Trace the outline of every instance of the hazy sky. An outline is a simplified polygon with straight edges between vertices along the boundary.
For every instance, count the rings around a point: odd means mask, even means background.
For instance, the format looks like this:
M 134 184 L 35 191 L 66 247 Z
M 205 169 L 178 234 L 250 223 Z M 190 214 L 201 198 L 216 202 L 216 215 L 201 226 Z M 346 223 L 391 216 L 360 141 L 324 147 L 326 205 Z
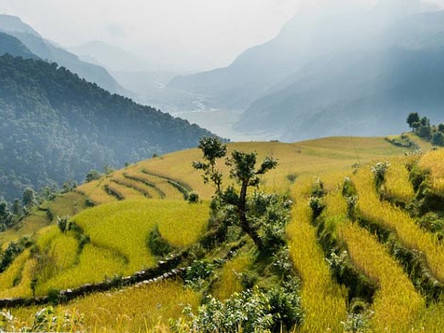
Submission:
M 240 53 L 248 47 L 267 41 L 277 34 L 283 25 L 303 7 L 315 3 L 330 2 L 335 0 L 177 0 L 0 0 L 0 12 L 18 16 L 31 25 L 45 37 L 65 46 L 74 46 L 88 41 L 99 40 L 118 46 L 136 54 L 142 55 L 154 64 L 170 64 L 175 68 L 206 69 L 227 65 Z M 355 2 L 371 3 L 375 0 L 355 0 Z

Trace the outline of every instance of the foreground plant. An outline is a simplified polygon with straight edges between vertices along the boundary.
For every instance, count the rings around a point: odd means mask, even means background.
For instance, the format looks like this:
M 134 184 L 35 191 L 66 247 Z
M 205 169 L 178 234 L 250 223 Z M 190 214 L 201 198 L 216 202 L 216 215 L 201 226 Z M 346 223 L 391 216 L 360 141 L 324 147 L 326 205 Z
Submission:
M 237 222 L 244 232 L 252 239 L 259 250 L 261 251 L 265 249 L 264 243 L 258 232 L 258 230 L 248 218 L 250 209 L 247 203 L 248 190 L 252 187 L 257 187 L 260 182 L 260 176 L 277 167 L 277 161 L 271 157 L 266 157 L 260 166 L 256 170 L 257 157 L 257 153 L 249 153 L 241 152 L 236 150 L 232 152 L 231 157 L 227 158 L 225 163 L 230 169 L 230 177 L 239 185 L 239 189 L 231 185 L 223 190 L 223 176 L 220 170 L 217 169 L 217 160 L 226 156 L 227 147 L 216 138 L 202 138 L 199 147 L 202 150 L 204 162 L 193 162 L 193 167 L 198 170 L 203 170 L 204 183 L 212 182 L 216 188 L 215 197 L 222 205 L 232 206 L 237 216 Z

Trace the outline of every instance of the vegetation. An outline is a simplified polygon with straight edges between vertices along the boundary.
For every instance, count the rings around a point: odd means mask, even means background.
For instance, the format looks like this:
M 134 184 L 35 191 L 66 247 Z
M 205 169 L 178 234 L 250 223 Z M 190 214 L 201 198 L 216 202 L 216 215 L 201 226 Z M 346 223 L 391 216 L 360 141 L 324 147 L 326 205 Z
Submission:
M 409 126 L 419 137 L 431 142 L 434 146 L 444 146 L 444 124 L 440 124 L 435 126 L 431 126 L 430 121 L 427 117 L 420 117 L 418 113 L 410 113 L 407 119 Z
M 0 195 L 11 201 L 18 197 L 29 186 L 39 189 L 49 184 L 61 184 L 68 179 L 82 181 L 90 169 L 102 170 L 106 165 L 121 167 L 127 162 L 132 162 L 146 158 L 155 152 L 163 153 L 195 146 L 201 136 L 210 134 L 205 130 L 152 108 L 139 105 L 126 98 L 111 94 L 95 85 L 83 80 L 63 67 L 38 60 L 26 59 L 5 55 L 0 57 L 0 116 L 2 120 L 0 134 L 0 150 L 2 157 L 0 164 Z
M 194 171 L 190 164 L 204 153 L 202 149 L 176 153 L 130 165 L 121 170 L 113 171 L 76 188 L 78 192 L 66 193 L 40 205 L 54 213 L 51 225 L 40 229 L 32 238 L 31 244 L 15 256 L 0 277 L 3 286 L 2 297 L 52 295 L 59 301 L 60 290 L 94 282 L 118 280 L 123 276 L 151 267 L 177 253 L 185 253 L 178 266 L 184 269 L 174 280 L 158 282 L 149 281 L 103 293 L 93 293 L 54 307 L 54 314 L 83 313 L 82 328 L 100 331 L 227 331 L 370 332 L 439 331 L 444 312 L 441 299 L 440 252 L 441 242 L 439 236 L 441 213 L 429 200 L 442 200 L 431 181 L 433 173 L 439 180 L 440 175 L 423 164 L 431 153 L 402 156 L 405 150 L 412 153 L 416 148 L 395 147 L 382 139 L 360 141 L 359 149 L 350 154 L 346 139 L 335 138 L 291 145 L 278 143 L 224 144 L 214 139 L 206 140 L 220 151 L 211 170 L 211 159 L 201 160 L 210 167 Z M 110 203 L 95 202 L 96 207 L 77 206 L 77 212 L 70 212 L 62 198 L 70 194 L 77 200 L 106 195 L 105 185 L 120 193 L 122 198 L 110 195 Z M 245 197 L 245 218 L 262 243 L 262 249 L 241 225 L 238 204 L 245 179 L 239 169 L 250 176 Z M 31 327 L 35 313 L 42 307 L 31 306 L 11 310 L 13 316 L 25 326 Z M 270 154 L 279 160 L 279 167 L 262 175 L 256 161 L 271 161 Z M 180 185 L 191 198 L 193 190 L 199 194 L 198 200 L 185 201 L 182 192 L 168 181 Z M 177 174 L 173 171 L 180 158 L 182 166 Z M 203 182 L 199 171 L 203 171 L 209 182 Z M 35 205 L 27 219 L 38 213 Z M 227 155 L 232 160 L 227 164 L 221 163 Z M 233 202 L 226 199 L 230 193 L 235 193 Z M 420 203 L 427 191 L 427 203 Z M 296 178 L 288 179 L 289 174 L 297 174 Z M 160 189 L 160 183 L 171 187 Z M 217 185 L 211 178 L 216 173 Z M 158 189 L 165 194 L 161 200 Z

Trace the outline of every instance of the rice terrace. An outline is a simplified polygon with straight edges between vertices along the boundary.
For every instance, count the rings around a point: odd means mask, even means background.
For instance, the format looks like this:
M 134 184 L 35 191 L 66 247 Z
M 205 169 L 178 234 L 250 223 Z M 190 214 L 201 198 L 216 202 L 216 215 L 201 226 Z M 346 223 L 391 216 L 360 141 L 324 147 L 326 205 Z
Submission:
M 393 138 L 334 137 L 290 144 L 274 142 L 230 143 L 226 155 L 239 150 L 260 160 L 269 155 L 279 163 L 248 190 L 249 221 L 256 221 L 259 237 L 276 245 L 278 236 L 283 243 L 275 248 L 259 249 L 236 222 L 222 222 L 231 218 L 232 208 L 215 207 L 214 185 L 203 182 L 201 173 L 193 167 L 193 162 L 203 158 L 201 149 L 192 149 L 155 157 L 98 177 L 37 206 L 15 226 L 1 234 L 4 252 L 0 277 L 2 304 L 12 306 L 9 310 L 17 323 L 31 323 L 35 314 L 46 302 L 58 325 L 68 325 L 60 319 L 68 314 L 71 330 L 83 329 L 98 331 L 167 331 L 174 328 L 179 331 L 195 330 L 224 331 L 275 329 L 310 332 L 361 330 L 399 332 L 404 331 L 439 332 L 444 324 L 444 304 L 441 299 L 444 277 L 444 257 L 442 207 L 443 201 L 441 164 L 433 161 L 442 160 L 442 149 L 432 149 L 420 153 L 415 143 L 408 148 L 393 144 Z M 169 270 L 147 280 L 131 279 L 176 256 L 181 256 Z M 264 312 L 268 322 L 249 314 L 247 327 L 241 317 L 225 317 L 238 306 Z M 217 159 L 215 165 L 228 187 L 236 180 L 229 177 L 229 167 Z M 73 298 L 70 293 L 85 285 L 90 286 Z M 260 223 L 277 224 L 270 231 Z M 45 321 L 50 329 L 62 329 L 49 322 Z M 262 288 L 276 292 L 270 295 L 263 294 Z M 416 137 L 418 143 L 427 146 L 426 141 Z M 187 316 L 184 308 L 194 314 Z
M 0 9 L 0 332 L 319 333 L 444 333 L 444 0 L 336 0 L 270 0 L 120 1 L 1 0 Z

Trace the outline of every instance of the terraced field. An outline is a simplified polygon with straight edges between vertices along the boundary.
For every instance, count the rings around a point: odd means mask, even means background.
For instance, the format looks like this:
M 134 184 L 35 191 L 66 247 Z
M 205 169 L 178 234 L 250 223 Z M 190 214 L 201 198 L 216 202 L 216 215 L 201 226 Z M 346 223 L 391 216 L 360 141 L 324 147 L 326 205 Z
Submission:
M 294 332 L 344 332 L 349 325 L 360 324 L 361 332 L 441 332 L 444 324 L 444 301 L 436 290 L 444 281 L 444 246 L 438 235 L 421 227 L 409 208 L 418 196 L 411 181 L 410 168 L 415 162 L 420 170 L 430 170 L 433 191 L 440 195 L 444 161 L 442 150 L 432 151 L 422 155 L 404 156 L 406 149 L 393 146 L 381 138 L 331 138 L 288 144 L 275 142 L 229 144 L 229 150 L 257 151 L 260 158 L 270 154 L 279 160 L 279 167 L 265 177 L 260 186 L 268 192 L 288 193 L 293 202 L 292 218 L 286 229 L 289 252 L 294 271 L 301 281 L 300 288 L 301 305 L 304 315 L 301 325 L 295 328 Z M 89 239 L 85 244 L 74 231 L 63 232 L 47 220 L 33 228 L 38 257 L 26 248 L 0 276 L 1 297 L 45 295 L 52 289 L 67 289 L 86 283 L 99 282 L 117 275 L 128 275 L 142 269 L 156 266 L 158 260 L 147 245 L 148 234 L 157 228 L 162 238 L 175 248 L 187 248 L 200 240 L 207 227 L 209 213 L 208 200 L 214 191 L 191 166 L 192 161 L 201 159 L 199 150 L 188 150 L 143 161 L 81 186 L 70 196 L 94 203 L 96 207 L 87 209 L 77 205 L 78 214 L 73 214 L 66 210 L 59 210 L 57 216 L 72 215 L 71 219 Z M 169 318 L 178 319 L 186 303 L 195 309 L 202 302 L 202 294 L 184 285 L 180 278 L 173 281 L 165 281 L 88 295 L 58 306 L 57 311 L 74 310 L 84 314 L 87 330 L 104 332 L 167 331 Z M 217 269 L 217 278 L 210 283 L 210 292 L 221 301 L 244 289 L 243 275 L 254 264 L 254 252 L 248 243 L 238 254 Z M 426 276 L 412 270 L 412 262 L 398 255 L 399 251 L 410 251 L 424 260 Z M 313 185 L 323 182 L 322 213 L 318 216 L 313 213 Z M 386 160 L 389 164 L 381 187 L 377 188 L 371 166 Z M 25 307 L 13 311 L 21 320 L 29 321 L 38 307 Z M 191 204 L 183 199 L 192 191 L 198 192 L 203 203 Z M 353 185 L 355 197 L 348 197 L 343 188 L 346 176 Z M 423 288 L 428 280 L 435 282 L 435 290 Z M 353 272 L 352 278 L 345 279 L 341 269 Z M 16 233 L 24 235 L 25 223 Z M 34 278 L 38 280 L 32 291 L 31 284 Z M 221 164 L 224 174 L 229 170 Z M 211 259 L 217 258 L 216 254 L 210 253 Z

